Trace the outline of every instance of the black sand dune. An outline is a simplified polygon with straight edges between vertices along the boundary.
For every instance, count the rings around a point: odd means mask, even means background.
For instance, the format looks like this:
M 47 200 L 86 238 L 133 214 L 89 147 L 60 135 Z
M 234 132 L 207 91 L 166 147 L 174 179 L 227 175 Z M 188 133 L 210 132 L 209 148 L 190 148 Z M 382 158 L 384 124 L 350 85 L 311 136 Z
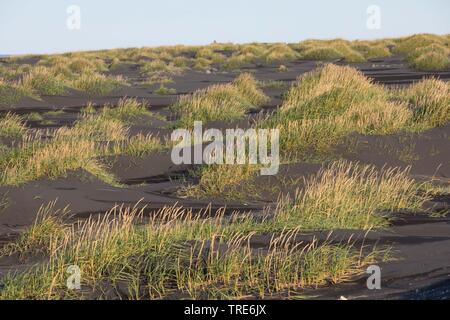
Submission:
M 214 209 L 226 205 L 228 211 L 258 211 L 276 202 L 277 197 L 268 193 L 258 198 L 232 202 L 221 199 L 204 199 L 200 200 L 180 198 L 176 191 L 190 179 L 189 173 L 193 166 L 173 166 L 168 151 L 139 158 L 120 156 L 113 159 L 106 159 L 110 170 L 123 186 L 113 187 L 99 180 L 90 174 L 81 170 L 72 172 L 65 178 L 35 181 L 19 187 L 0 187 L 0 195 L 8 196 L 8 206 L 0 212 L 0 246 L 15 239 L 34 222 L 38 207 L 58 198 L 57 206 L 62 208 L 69 204 L 71 219 L 84 219 L 93 214 L 102 214 L 115 205 L 124 203 L 132 205 L 139 201 L 150 210 L 177 203 L 184 206 L 201 209 L 210 204 Z M 307 243 L 315 239 L 322 241 L 343 242 L 351 240 L 361 244 L 390 245 L 398 260 L 382 263 L 382 290 L 367 290 L 364 276 L 346 284 L 305 291 L 304 295 L 322 299 L 335 299 L 343 296 L 350 299 L 384 299 L 388 298 L 429 299 L 450 298 L 450 217 L 433 218 L 419 215 L 398 213 L 392 227 L 385 231 L 368 232 L 349 230 L 336 230 L 332 232 L 316 232 L 300 236 L 298 240 Z M 204 72 L 187 71 L 182 75 L 174 77 L 174 82 L 168 86 L 176 89 L 177 94 L 159 95 L 154 92 L 158 87 L 139 84 L 141 77 L 135 65 L 125 65 L 111 73 L 125 76 L 132 85 L 117 90 L 106 96 L 92 96 L 73 90 L 62 96 L 43 96 L 41 100 L 26 98 L 14 106 L 0 106 L 0 112 L 12 111 L 25 115 L 32 112 L 44 113 L 53 110 L 63 110 L 63 113 L 45 117 L 52 123 L 44 125 L 29 120 L 28 126 L 32 128 L 47 127 L 51 129 L 69 125 L 78 119 L 80 110 L 89 101 L 98 106 L 106 104 L 115 105 L 121 97 L 136 97 L 149 102 L 149 109 L 160 115 L 169 116 L 168 107 L 178 100 L 178 96 L 219 83 L 231 82 L 238 73 Z M 411 174 L 419 180 L 446 183 L 450 182 L 450 125 L 419 134 L 374 136 L 353 135 L 348 138 L 354 148 L 339 147 L 336 152 L 343 158 L 380 167 L 387 166 L 411 167 Z M 353 65 L 367 76 L 382 84 L 400 86 L 407 85 L 426 77 L 435 76 L 445 80 L 450 79 L 450 71 L 440 72 L 421 72 L 410 69 L 401 57 L 395 56 Z M 262 109 L 271 110 L 280 105 L 282 97 L 288 85 L 300 75 L 316 68 L 317 63 L 313 61 L 285 62 L 288 72 L 277 72 L 279 64 L 249 65 L 242 68 L 241 72 L 252 71 L 257 79 L 267 81 L 274 80 L 286 83 L 286 88 L 267 88 L 263 90 L 272 98 Z M 155 118 L 140 124 L 134 124 L 130 129 L 132 133 L 153 133 L 165 138 L 170 134 L 172 121 Z M 321 165 L 310 163 L 283 165 L 278 178 L 294 178 L 305 177 L 318 171 Z M 12 270 L 21 270 L 27 268 L 13 257 L 0 258 L 0 276 Z M 441 213 L 450 210 L 450 198 L 444 195 L 435 199 L 428 205 Z M 252 121 L 250 117 L 234 124 L 214 123 L 207 126 L 223 128 L 239 126 L 246 127 Z M 251 245 L 264 247 L 270 239 L 270 235 L 254 236 Z M 277 184 L 273 177 L 258 177 L 257 184 Z

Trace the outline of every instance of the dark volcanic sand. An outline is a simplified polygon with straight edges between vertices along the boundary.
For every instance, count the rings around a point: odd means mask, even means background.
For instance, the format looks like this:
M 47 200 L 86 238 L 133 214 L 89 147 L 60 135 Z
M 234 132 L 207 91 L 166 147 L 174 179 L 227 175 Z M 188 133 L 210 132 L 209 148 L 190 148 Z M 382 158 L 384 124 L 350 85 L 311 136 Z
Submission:
M 12 241 L 34 222 L 38 207 L 58 198 L 57 206 L 62 208 L 70 204 L 71 220 L 84 219 L 93 214 L 102 214 L 116 204 L 128 203 L 132 205 L 139 201 L 151 210 L 176 203 L 189 207 L 201 209 L 212 203 L 213 209 L 227 205 L 228 210 L 259 211 L 276 201 L 276 195 L 263 192 L 260 197 L 241 201 L 226 201 L 222 199 L 205 199 L 201 200 L 178 198 L 176 190 L 185 183 L 192 166 L 176 166 L 172 164 L 169 153 L 165 152 L 138 158 L 120 156 L 106 161 L 110 164 L 110 169 L 124 186 L 120 188 L 108 185 L 82 170 L 69 173 L 67 177 L 51 181 L 43 179 L 18 187 L 0 187 L 0 197 L 8 198 L 8 206 L 0 212 L 0 245 Z M 337 242 L 351 239 L 357 243 L 391 245 L 397 260 L 379 264 L 382 268 L 382 290 L 366 290 L 366 275 L 349 283 L 311 290 L 305 290 L 302 295 L 326 299 L 336 299 L 342 296 L 355 299 L 384 299 L 388 298 L 431 299 L 450 298 L 450 218 L 434 218 L 410 214 L 399 214 L 392 227 L 387 230 L 367 233 L 360 231 L 336 230 L 332 232 L 318 232 L 299 236 L 299 241 L 310 242 L 314 237 L 319 240 L 330 239 Z M 112 73 L 125 75 L 133 85 L 119 89 L 106 96 L 98 97 L 71 90 L 64 96 L 43 96 L 42 100 L 24 99 L 12 107 L 0 106 L 0 111 L 5 112 L 9 110 L 23 114 L 63 109 L 64 113 L 44 117 L 51 122 L 45 124 L 29 121 L 28 126 L 38 128 L 56 128 L 73 123 L 79 116 L 79 111 L 89 100 L 100 106 L 107 103 L 114 105 L 122 97 L 137 97 L 150 103 L 150 110 L 164 116 L 170 115 L 167 107 L 174 103 L 180 95 L 215 84 L 232 81 L 238 73 L 204 72 L 187 71 L 182 75 L 173 77 L 175 82 L 167 86 L 178 90 L 176 95 L 158 95 L 153 93 L 158 87 L 137 84 L 141 77 L 136 66 L 124 65 Z M 450 125 L 419 134 L 376 136 L 351 135 L 348 140 L 352 148 L 338 147 L 336 152 L 343 158 L 381 167 L 385 165 L 405 167 L 411 166 L 411 174 L 420 181 L 434 180 L 445 185 L 450 182 Z M 431 73 L 415 71 L 408 68 L 401 57 L 394 56 L 353 65 L 377 82 L 389 85 L 406 85 L 431 75 L 450 80 L 450 71 Z M 313 70 L 317 64 L 311 60 L 282 63 L 288 67 L 288 71 L 281 73 L 277 71 L 279 64 L 245 66 L 242 71 L 253 71 L 257 80 L 278 80 L 290 85 L 300 74 Z M 297 178 L 313 174 L 321 168 L 319 164 L 300 163 L 282 166 L 277 177 L 257 177 L 258 185 L 275 185 L 284 178 Z M 157 134 L 163 137 L 170 134 L 170 121 L 154 118 L 132 125 L 131 133 L 135 134 L 139 132 Z M 12 270 L 25 270 L 27 265 L 21 265 L 14 257 L 0 258 L 0 276 Z M 275 109 L 280 103 L 286 88 L 269 88 L 263 89 L 272 99 L 263 109 Z M 443 195 L 428 205 L 442 212 L 450 208 L 450 196 Z M 216 123 L 206 126 L 222 128 L 248 127 L 252 116 L 232 124 Z M 251 245 L 264 247 L 270 239 L 270 235 L 254 236 Z

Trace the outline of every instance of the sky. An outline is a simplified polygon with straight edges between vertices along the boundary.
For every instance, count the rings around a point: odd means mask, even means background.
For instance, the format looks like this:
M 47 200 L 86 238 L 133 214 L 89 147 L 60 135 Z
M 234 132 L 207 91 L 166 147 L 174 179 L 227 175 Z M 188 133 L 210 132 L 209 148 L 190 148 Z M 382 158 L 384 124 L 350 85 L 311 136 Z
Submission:
M 160 0 L 0 0 L 0 54 L 54 53 L 85 50 L 181 44 L 207 44 L 214 41 L 242 43 L 253 42 L 297 42 L 309 38 L 324 39 L 334 38 L 359 39 L 367 39 L 402 36 L 418 33 L 450 34 L 450 0 L 313 0 L 306 1 L 298 0 Z

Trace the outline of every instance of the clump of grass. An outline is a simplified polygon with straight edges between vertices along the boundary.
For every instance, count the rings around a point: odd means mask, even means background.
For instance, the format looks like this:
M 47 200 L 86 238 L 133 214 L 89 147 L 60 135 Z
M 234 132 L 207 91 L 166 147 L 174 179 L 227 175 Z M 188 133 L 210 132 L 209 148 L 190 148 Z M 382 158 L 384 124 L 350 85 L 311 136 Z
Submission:
M 70 80 L 74 78 L 77 74 L 72 72 L 67 63 L 60 62 L 50 67 L 48 67 L 52 74 L 53 74 L 59 77 L 68 83 L 70 83 Z
M 145 84 L 152 85 L 154 84 L 167 85 L 174 82 L 175 81 L 171 78 L 165 75 L 160 74 L 156 74 L 154 75 L 153 75 L 148 79 L 143 82 Z
M 156 74 L 179 74 L 182 70 L 181 68 L 177 67 L 172 64 L 164 62 L 165 61 L 158 59 L 156 59 L 149 62 L 145 62 L 141 67 L 140 69 L 143 74 L 150 75 L 150 76 Z
M 83 115 L 88 114 L 93 114 L 97 112 L 97 111 L 93 103 L 92 102 L 88 102 L 85 107 L 83 107 L 80 111 Z
M 168 66 L 164 61 L 160 60 L 154 60 L 144 64 L 141 68 L 141 71 L 148 74 L 149 73 L 159 72 L 168 70 Z
M 44 119 L 44 118 L 40 113 L 36 112 L 33 112 L 31 113 L 26 116 L 26 120 L 29 121 L 37 121 L 35 122 L 43 121 Z
M 11 106 L 19 102 L 23 98 L 27 96 L 32 96 L 32 91 L 19 84 L 15 83 L 7 82 L 0 78 L 0 106 Z
M 94 95 L 104 95 L 109 93 L 116 89 L 126 82 L 120 77 L 111 77 L 103 75 L 98 73 L 90 72 L 83 73 L 74 80 L 71 83 L 74 88 Z
M 0 66 L 0 78 L 7 81 L 15 81 L 21 78 L 25 73 L 29 72 L 32 68 L 33 67 L 29 64 L 17 64 L 14 62 L 10 62 L 12 63 L 2 63 Z
M 262 88 L 279 89 L 287 87 L 289 87 L 290 83 L 288 82 L 283 81 L 279 80 L 260 80 L 259 82 L 258 80 L 258 85 L 261 89 Z
M 342 116 L 342 120 L 347 131 L 352 131 L 364 134 L 371 134 L 375 135 L 380 134 L 392 134 L 400 131 L 406 128 L 412 118 L 412 114 L 405 103 L 388 101 L 382 99 L 363 103 L 350 107 Z
M 359 103 L 366 101 L 372 101 L 384 94 L 383 90 L 379 87 L 375 85 L 360 72 L 353 68 L 346 66 L 337 66 L 332 64 L 328 64 L 316 71 L 311 72 L 301 76 L 288 92 L 287 97 L 283 103 L 282 107 L 282 111 L 286 111 L 290 109 L 295 109 L 297 116 L 306 117 L 322 117 L 332 115 L 336 115 L 348 109 L 352 104 Z
M 122 283 L 128 286 L 127 296 L 131 298 L 162 298 L 177 294 L 193 299 L 241 298 L 249 295 L 260 298 L 288 290 L 320 285 L 329 282 L 337 283 L 360 271 L 364 264 L 372 262 L 376 256 L 374 251 L 364 256 L 350 244 L 319 244 L 315 241 L 307 245 L 296 242 L 297 229 L 274 235 L 270 241 L 267 251 L 253 249 L 250 245 L 254 232 L 241 233 L 234 231 L 252 218 L 246 216 L 229 220 L 223 219 L 223 210 L 209 214 L 213 218 L 200 219 L 202 212 L 196 213 L 177 206 L 165 207 L 154 214 L 146 225 L 137 228 L 136 223 L 142 220 L 143 209 L 120 206 L 114 208 L 100 219 L 92 219 L 79 223 L 77 232 L 72 228 L 65 231 L 65 237 L 55 237 L 48 246 L 50 259 L 48 263 L 25 273 L 7 276 L 0 291 L 0 299 L 36 299 L 81 298 L 82 291 L 74 292 L 67 289 L 65 272 L 70 264 L 79 266 L 82 276 L 83 289 L 101 288 L 105 280 L 114 287 Z
M 381 87 L 374 84 L 360 72 L 348 66 L 342 67 L 329 64 L 316 71 L 301 76 L 288 92 L 285 100 L 278 113 L 262 121 L 262 126 L 280 129 L 280 143 L 282 152 L 288 158 L 322 157 L 329 153 L 334 145 L 343 137 L 352 132 L 357 132 L 365 134 L 386 134 L 398 131 L 405 127 L 411 119 L 411 114 L 405 103 L 390 101 L 387 92 Z
M 255 106 L 258 106 L 268 101 L 268 97 L 258 88 L 258 83 L 251 74 L 247 73 L 242 73 L 232 83 L 241 94 L 243 96 L 250 102 Z
M 351 44 L 351 48 L 357 51 L 361 54 L 362 54 L 365 59 L 380 58 L 392 56 L 390 50 L 385 46 L 387 45 L 372 43 L 368 41 L 364 42 L 362 41 L 358 41 Z
M 165 84 L 161 84 L 159 88 L 153 92 L 160 95 L 173 95 L 177 93 L 176 89 L 174 88 L 169 88 L 165 86 L 163 85 Z
M 44 113 L 44 116 L 49 117 L 61 116 L 62 115 L 65 113 L 64 109 L 59 109 L 57 110 L 51 110 Z
M 42 56 L 37 63 L 37 65 L 42 66 L 50 67 L 61 64 L 67 64 L 69 58 L 67 56 L 63 55 L 56 54 L 52 54 L 50 55 Z
M 127 132 L 121 121 L 104 119 L 90 116 L 76 122 L 72 128 L 63 127 L 56 131 L 52 140 L 43 142 L 39 134 L 24 136 L 22 143 L 8 152 L 0 161 L 1 174 L 0 179 L 0 185 L 20 185 L 44 177 L 48 179 L 54 179 L 65 176 L 69 170 L 83 169 L 108 182 L 114 183 L 114 178 L 105 171 L 105 167 L 98 161 L 97 156 L 108 153 L 108 146 L 99 144 L 99 142 L 119 140 L 125 140 Z
M 251 107 L 250 103 L 242 97 L 232 85 L 213 85 L 204 90 L 194 92 L 192 95 L 186 96 L 182 96 L 173 108 L 180 116 L 180 125 L 193 125 L 194 121 L 233 120 L 242 117 L 246 111 Z
M 4 136 L 5 137 L 19 137 L 23 135 L 27 130 L 23 122 L 23 120 L 21 116 L 8 112 L 7 114 L 1 117 L 0 118 L 0 137 Z
M 196 55 L 197 58 L 203 58 L 208 59 L 214 54 L 214 50 L 210 49 L 212 48 L 204 47 L 202 47 L 197 50 Z
M 61 75 L 68 77 L 72 77 L 75 74 L 81 74 L 86 72 L 105 71 L 107 70 L 106 64 L 103 60 L 99 58 L 95 55 L 87 53 L 70 53 L 62 55 L 53 55 L 45 56 L 43 59 L 39 60 L 38 65 L 47 67 L 51 70 L 56 74 Z
M 417 129 L 421 130 L 442 125 L 448 122 L 449 90 L 447 83 L 434 79 L 426 79 L 393 95 L 383 88 L 372 83 L 361 73 L 350 67 L 340 67 L 332 65 L 327 65 L 320 69 L 304 75 L 290 89 L 279 113 L 267 121 L 268 125 L 273 125 L 280 128 L 282 135 L 281 140 L 287 142 L 294 149 L 295 145 L 303 147 L 297 149 L 304 150 L 304 146 L 310 142 L 309 137 L 315 142 L 313 145 L 321 146 L 317 138 L 323 139 L 329 134 L 336 138 L 351 132 L 357 132 L 365 134 L 389 134 L 402 130 Z M 296 140 L 295 135 L 305 138 Z M 314 133 L 315 137 L 310 135 L 306 130 Z M 334 141 L 330 136 L 329 140 Z
M 408 55 L 414 52 L 417 48 L 424 47 L 435 44 L 439 44 L 442 43 L 442 39 L 438 36 L 429 34 L 419 34 L 411 36 L 404 38 L 396 40 L 396 45 L 394 49 L 395 52 L 405 55 Z
M 122 66 L 125 66 L 130 63 L 129 62 L 121 61 L 119 58 L 115 57 L 111 60 L 111 61 L 108 67 L 108 70 L 116 70 Z
M 427 34 L 420 34 L 398 40 L 395 50 L 399 53 L 405 55 L 407 60 L 413 68 L 421 70 L 436 71 L 446 69 L 450 67 L 450 48 L 445 44 L 445 40 L 441 37 Z
M 296 232 L 285 232 L 270 241 L 268 253 L 254 253 L 250 246 L 250 238 L 244 237 L 237 237 L 230 242 L 213 235 L 210 240 L 197 242 L 186 254 L 190 257 L 189 261 L 177 277 L 177 285 L 187 291 L 191 298 L 204 299 L 238 299 L 244 297 L 246 293 L 261 298 L 275 294 L 284 290 L 305 288 L 314 285 L 322 285 L 328 282 L 337 283 L 347 279 L 350 274 L 355 273 L 362 265 L 371 261 L 373 257 L 358 261 L 360 256 L 350 246 L 340 245 L 318 245 L 314 243 L 302 246 L 290 239 L 295 236 Z M 182 259 L 178 258 L 177 263 L 184 266 Z M 207 273 L 203 272 L 206 267 Z
M 258 166 L 245 164 L 243 165 L 223 165 L 211 165 L 205 166 L 198 172 L 195 175 L 199 177 L 199 181 L 194 185 L 189 185 L 181 189 L 179 192 L 180 196 L 199 198 L 210 197 L 231 198 L 235 199 L 240 197 L 241 193 L 244 193 L 252 187 L 250 184 L 244 185 L 257 175 Z
M 45 67 L 41 66 L 37 66 L 24 76 L 22 80 L 22 85 L 29 90 L 35 93 L 43 95 L 63 95 L 66 91 L 66 85 L 64 79 L 60 76 L 56 75 L 49 69 Z
M 106 71 L 107 69 L 105 64 L 103 60 L 97 59 L 89 59 L 81 57 L 77 57 L 77 58 L 70 59 L 70 61 L 68 65 L 69 70 L 75 73 L 82 74 L 87 72 L 100 71 Z
M 321 60 L 326 60 L 343 59 L 347 62 L 352 63 L 360 62 L 364 62 L 366 59 L 361 53 L 353 49 L 348 41 L 337 39 L 338 40 L 318 41 L 306 41 L 298 47 L 302 50 L 301 55 L 302 59 Z
M 256 44 L 245 44 L 247 45 L 243 45 L 239 48 L 238 55 L 241 56 L 246 57 L 245 59 L 248 61 L 259 60 L 263 59 L 264 56 L 266 52 L 265 51 L 265 47 L 264 45 Z
M 49 253 L 49 247 L 54 239 L 63 238 L 68 227 L 63 221 L 69 212 L 68 207 L 61 209 L 55 209 L 56 201 L 52 201 L 46 205 L 42 205 L 39 209 L 36 216 L 35 222 L 32 227 L 23 233 L 16 242 L 7 244 L 7 245 L 0 249 L 0 255 L 10 255 L 18 252 L 20 255 L 29 254 L 40 252 Z
M 427 46 L 421 46 L 412 51 L 412 52 L 408 53 L 407 58 L 409 62 L 413 63 L 416 59 L 425 54 L 432 53 L 441 54 L 447 56 L 449 53 L 449 49 L 443 45 L 436 43 L 434 43 Z
M 168 50 L 164 48 L 165 49 L 160 50 L 160 52 L 158 54 L 158 58 L 164 61 L 169 61 L 173 60 L 173 58 L 172 54 Z
M 440 53 L 434 52 L 428 52 L 421 55 L 414 60 L 411 65 L 416 69 L 421 70 L 431 71 L 435 71 L 444 70 L 450 68 L 450 59 L 447 54 Z
M 121 98 L 115 107 L 105 106 L 102 110 L 101 117 L 108 119 L 114 119 L 122 121 L 127 121 L 129 122 L 136 118 L 140 116 L 151 116 L 152 114 L 148 109 L 149 107 L 148 103 L 144 101 L 140 101 L 136 98 Z
M 183 68 L 183 69 L 188 67 L 190 63 L 190 59 L 186 58 L 188 57 L 179 56 L 177 57 L 175 57 L 172 62 L 173 65 L 178 68 Z
M 212 62 L 205 58 L 199 57 L 194 60 L 193 69 L 195 70 L 199 70 L 199 71 L 208 69 L 211 66 Z
M 351 48 L 349 44 L 345 43 L 338 42 L 334 44 L 333 43 L 333 47 L 343 55 L 345 61 L 351 63 L 357 63 L 366 61 L 366 58 L 359 52 Z
M 292 48 L 285 44 L 279 44 L 273 46 L 269 48 L 265 54 L 265 57 L 266 61 L 270 62 L 277 61 L 285 61 L 294 60 L 299 58 L 299 53 L 292 49 Z
M 387 213 L 404 209 L 420 210 L 425 201 L 428 200 L 428 195 L 419 192 L 420 186 L 413 179 L 408 176 L 410 170 L 390 169 L 383 168 L 380 172 L 372 166 L 339 161 L 334 163 L 322 170 L 316 175 L 305 180 L 303 188 L 298 191 L 294 198 L 281 202 L 278 208 L 277 219 L 287 225 L 291 223 L 303 229 L 334 229 L 339 228 L 368 230 L 374 228 L 384 227 L 388 225 Z
M 11 70 L 13 69 L 9 66 L 5 66 L 4 64 L 1 64 L 0 67 L 0 79 L 9 81 L 14 79 L 17 74 L 15 70 Z
M 330 151 L 331 147 L 337 144 L 340 139 L 344 136 L 344 131 L 341 124 L 332 119 L 315 119 L 291 120 L 285 119 L 273 119 L 263 124 L 263 126 L 278 129 L 280 130 L 280 151 L 282 156 L 286 159 L 291 159 L 314 160 L 319 156 L 327 155 Z
M 112 115 L 106 116 L 103 113 L 99 115 L 92 115 L 88 114 L 82 117 L 79 121 L 75 122 L 74 126 L 70 128 L 63 127 L 58 130 L 55 135 L 54 140 L 59 140 L 63 141 L 68 140 L 73 140 L 77 141 L 82 140 L 106 142 L 109 141 L 120 141 L 125 139 L 128 133 L 128 129 L 120 119 Z
M 0 177 L 0 185 L 11 185 L 15 186 L 44 177 L 48 179 L 55 179 L 66 175 L 68 171 L 82 168 L 96 175 L 108 176 L 104 172 L 104 168 L 101 164 L 97 162 L 96 157 L 98 150 L 94 141 L 67 139 L 58 139 L 57 141 L 49 143 L 42 143 L 38 141 L 32 141 L 28 143 L 24 143 L 17 149 L 12 152 L 8 159 L 4 160 L 0 163 L 2 170 Z
M 450 121 L 450 88 L 447 82 L 432 78 L 422 80 L 399 92 L 398 96 L 402 99 L 406 100 L 411 106 L 414 116 L 413 120 L 415 125 L 419 127 L 419 129 L 425 129 L 443 125 Z
M 145 48 L 141 49 L 136 48 L 129 50 L 127 54 L 121 55 L 121 60 L 126 59 L 140 64 L 155 60 L 160 60 L 159 57 L 158 53 L 154 52 L 155 51 L 148 50 Z
M 135 156 L 139 156 L 163 149 L 163 146 L 159 139 L 150 135 L 146 136 L 140 135 L 129 137 L 129 129 L 125 126 L 124 121 L 129 121 L 137 115 L 149 115 L 145 104 L 133 99 L 120 99 L 117 108 L 105 107 L 102 112 L 93 114 L 85 113 L 82 118 L 75 122 L 72 127 L 62 127 L 55 131 L 51 140 L 43 140 L 39 134 L 24 136 L 23 141 L 16 147 L 9 150 L 0 159 L 0 185 L 20 185 L 29 181 L 36 180 L 41 178 L 54 179 L 65 176 L 71 170 L 83 169 L 110 184 L 116 184 L 115 178 L 106 171 L 106 167 L 98 161 L 98 157 L 119 154 L 129 154 Z
M 280 146 L 281 154 L 288 160 L 307 160 L 311 161 L 324 160 L 333 156 L 334 147 L 347 135 L 353 132 L 357 132 L 363 134 L 390 134 L 400 131 L 408 125 L 411 118 L 411 113 L 405 104 L 390 103 L 378 103 L 374 105 L 369 103 L 361 104 L 349 109 L 341 115 L 321 118 L 292 119 L 289 115 L 285 115 L 281 114 L 277 117 L 273 117 L 268 119 L 261 124 L 265 127 L 276 128 L 280 130 Z
M 327 47 L 315 47 L 307 50 L 303 52 L 301 56 L 303 59 L 310 60 L 332 60 L 339 59 L 343 57 L 342 53 L 333 48 Z
M 145 135 L 141 134 L 133 136 L 117 145 L 114 146 L 114 153 L 119 154 L 124 154 L 136 157 L 141 157 L 148 154 L 163 150 L 164 146 L 159 138 L 151 134 Z
M 256 81 L 249 75 L 244 74 L 234 80 L 231 84 L 219 85 L 215 85 L 211 86 L 206 89 L 197 91 L 190 95 L 181 97 L 178 102 L 172 109 L 180 115 L 180 125 L 184 125 L 191 126 L 194 121 L 206 121 L 223 120 L 228 121 L 240 118 L 244 115 L 246 111 L 252 107 L 257 106 L 268 98 L 258 89 Z
M 249 60 L 249 57 L 244 55 L 234 55 L 228 58 L 222 63 L 221 68 L 225 70 L 233 71 L 238 70 L 242 67 L 243 64 Z
M 223 54 L 216 52 L 210 48 L 206 47 L 203 48 L 197 51 L 196 56 L 196 58 L 201 58 L 209 60 L 212 63 L 221 63 L 225 61 L 227 59 L 226 58 Z

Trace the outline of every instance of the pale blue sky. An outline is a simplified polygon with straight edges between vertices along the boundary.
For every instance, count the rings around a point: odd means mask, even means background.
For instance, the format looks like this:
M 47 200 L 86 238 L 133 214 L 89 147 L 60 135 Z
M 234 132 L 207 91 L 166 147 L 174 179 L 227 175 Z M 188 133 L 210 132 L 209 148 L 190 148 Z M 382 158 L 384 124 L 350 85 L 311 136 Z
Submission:
M 83 0 L 0 0 L 0 54 L 47 53 L 82 50 L 179 44 L 206 44 L 214 41 L 225 42 L 295 42 L 309 38 L 331 38 L 364 39 L 399 36 L 424 32 L 442 34 L 450 33 L 450 0 L 313 0 L 306 1 L 296 0 Z M 67 15 L 66 8 L 71 5 L 78 5 L 81 10 L 81 30 L 69 30 L 66 26 Z M 381 10 L 381 30 L 371 30 L 366 27 L 367 15 L 366 10 L 371 5 L 378 5 Z

